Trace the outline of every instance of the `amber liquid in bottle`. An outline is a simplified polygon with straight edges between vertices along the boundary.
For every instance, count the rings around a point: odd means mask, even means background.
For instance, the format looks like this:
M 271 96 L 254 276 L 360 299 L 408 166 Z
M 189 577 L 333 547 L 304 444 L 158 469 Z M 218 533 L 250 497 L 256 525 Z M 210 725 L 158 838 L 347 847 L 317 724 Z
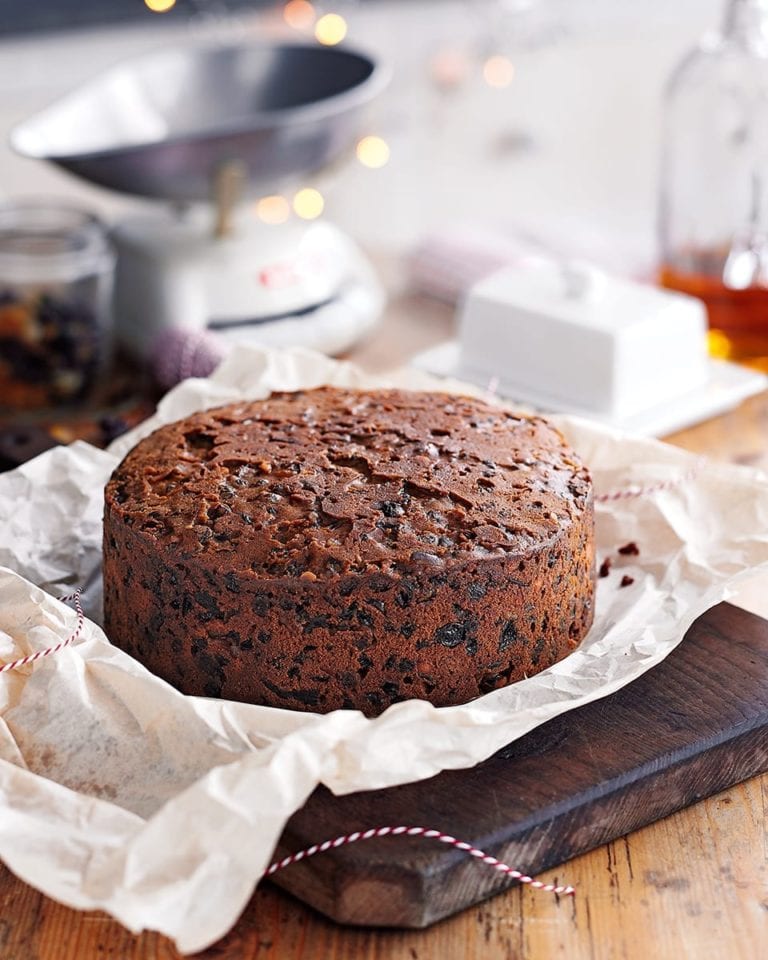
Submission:
M 742 363 L 768 373 L 768 287 L 752 286 L 742 289 L 727 288 L 722 278 L 723 254 L 719 251 L 699 254 L 694 258 L 685 257 L 696 264 L 695 269 L 690 271 L 666 264 L 661 267 L 659 278 L 661 285 L 669 289 L 679 291 L 701 299 L 707 308 L 709 325 L 709 351 L 712 356 Z

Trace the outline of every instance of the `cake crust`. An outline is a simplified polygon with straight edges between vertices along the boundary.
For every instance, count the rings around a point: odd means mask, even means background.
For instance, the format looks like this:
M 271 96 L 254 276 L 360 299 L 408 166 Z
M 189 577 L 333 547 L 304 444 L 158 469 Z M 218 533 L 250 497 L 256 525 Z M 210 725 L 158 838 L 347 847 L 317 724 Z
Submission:
M 521 417 L 473 398 L 393 390 L 363 392 L 327 387 L 209 410 L 163 427 L 138 444 L 116 469 L 106 489 L 104 536 L 105 626 L 110 639 L 185 693 L 324 712 L 347 706 L 375 716 L 395 701 L 417 697 L 442 705 L 460 703 L 546 668 L 575 649 L 593 619 L 594 548 L 591 482 L 587 470 L 556 430 L 540 418 Z

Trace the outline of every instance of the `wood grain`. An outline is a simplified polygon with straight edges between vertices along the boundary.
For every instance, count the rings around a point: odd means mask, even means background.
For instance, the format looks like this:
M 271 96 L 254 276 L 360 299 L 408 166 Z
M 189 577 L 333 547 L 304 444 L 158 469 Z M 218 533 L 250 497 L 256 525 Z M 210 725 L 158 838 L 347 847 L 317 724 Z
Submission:
M 424 931 L 357 929 L 338 926 L 269 884 L 259 887 L 235 929 L 224 940 L 198 956 L 220 960 L 494 960 L 605 960 L 754 960 L 768 951 L 768 775 L 761 775 L 540 875 L 542 880 L 572 882 L 580 891 L 574 899 L 560 900 L 516 887 Z M 0 865 L 0 960 L 175 960 L 180 956 L 165 938 L 150 932 L 135 938 L 105 915 L 73 911 L 41 896 Z M 452 317 L 450 309 L 409 296 L 393 298 L 383 328 L 354 354 L 370 369 L 383 369 L 450 335 Z M 768 394 L 760 395 L 729 414 L 673 435 L 671 442 L 725 461 L 768 465 Z
M 258 889 L 233 932 L 199 957 L 209 960 L 461 960 L 484 958 L 544 960 L 700 960 L 704 957 L 752 960 L 764 955 L 768 938 L 768 863 L 766 859 L 768 779 L 764 775 L 716 796 L 542 875 L 545 880 L 568 878 L 580 891 L 574 899 L 560 900 L 517 887 L 425 931 L 394 931 L 340 927 L 270 886 Z M 0 868 L 0 959 L 5 960 L 125 960 L 176 960 L 180 956 L 166 939 L 151 933 L 135 938 L 102 914 L 81 914 L 51 902 Z

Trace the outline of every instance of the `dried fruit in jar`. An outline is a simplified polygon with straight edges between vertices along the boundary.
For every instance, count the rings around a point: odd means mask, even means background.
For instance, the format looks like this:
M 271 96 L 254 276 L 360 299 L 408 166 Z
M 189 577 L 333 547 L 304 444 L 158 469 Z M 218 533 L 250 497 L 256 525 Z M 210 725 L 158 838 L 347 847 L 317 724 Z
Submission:
M 89 306 L 48 293 L 24 295 L 6 290 L 0 293 L 0 407 L 15 409 L 35 409 L 78 401 L 86 395 L 98 371 L 101 349 L 101 341 L 98 320 Z

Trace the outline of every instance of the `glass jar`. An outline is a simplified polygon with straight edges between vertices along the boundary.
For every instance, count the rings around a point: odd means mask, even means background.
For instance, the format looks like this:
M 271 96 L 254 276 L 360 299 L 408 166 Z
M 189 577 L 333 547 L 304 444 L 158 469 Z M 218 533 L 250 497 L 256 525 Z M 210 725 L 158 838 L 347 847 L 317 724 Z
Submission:
M 21 202 L 0 206 L 0 411 L 29 411 L 49 409 L 86 400 L 105 373 L 111 354 L 111 293 L 115 259 L 102 222 L 86 211 L 57 203 Z
M 768 370 L 768 0 L 728 0 L 722 30 L 707 37 L 680 63 L 670 80 L 666 94 L 660 211 L 661 281 L 665 286 L 700 297 L 707 305 L 710 328 L 710 353 Z

